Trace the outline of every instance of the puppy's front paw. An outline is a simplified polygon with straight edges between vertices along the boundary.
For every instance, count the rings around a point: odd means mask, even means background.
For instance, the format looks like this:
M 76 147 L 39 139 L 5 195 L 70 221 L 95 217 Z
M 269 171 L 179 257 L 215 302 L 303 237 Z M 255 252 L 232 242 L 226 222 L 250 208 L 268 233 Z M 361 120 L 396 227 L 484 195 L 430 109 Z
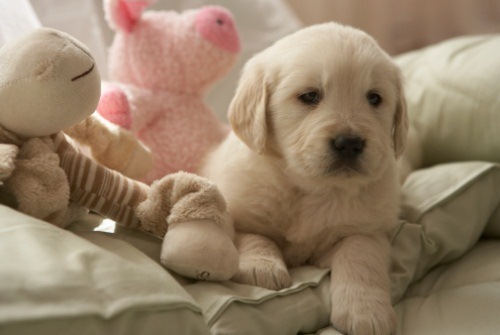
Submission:
M 387 294 L 384 292 L 358 292 L 355 294 L 349 294 L 348 291 L 353 291 L 348 289 L 344 291 L 336 290 L 332 295 L 332 304 L 331 321 L 334 327 L 345 334 L 354 335 L 392 335 L 396 334 L 397 318 L 396 314 L 391 304 Z
M 285 265 L 280 261 L 265 258 L 249 257 L 240 260 L 239 270 L 236 275 L 232 279 L 232 281 L 239 283 L 257 286 L 273 290 L 279 290 L 288 287 L 292 285 L 292 280 Z

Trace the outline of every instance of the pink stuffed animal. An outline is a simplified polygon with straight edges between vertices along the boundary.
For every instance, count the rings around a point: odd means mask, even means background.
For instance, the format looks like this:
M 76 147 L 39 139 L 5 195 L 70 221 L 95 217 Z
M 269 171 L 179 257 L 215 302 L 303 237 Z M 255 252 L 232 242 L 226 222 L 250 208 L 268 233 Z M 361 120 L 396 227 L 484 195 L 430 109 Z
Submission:
M 209 86 L 226 74 L 235 62 L 240 50 L 240 40 L 231 14 L 222 7 L 210 6 L 178 13 L 171 11 L 143 11 L 145 7 L 155 1 L 105 0 L 105 9 L 108 22 L 116 34 L 109 52 L 109 71 L 113 84 L 104 92 L 97 111 L 108 120 L 132 131 L 153 153 L 153 170 L 142 180 L 149 183 L 167 174 L 178 171 L 196 172 L 200 161 L 208 150 L 223 139 L 228 131 L 228 126 L 219 121 L 203 100 Z

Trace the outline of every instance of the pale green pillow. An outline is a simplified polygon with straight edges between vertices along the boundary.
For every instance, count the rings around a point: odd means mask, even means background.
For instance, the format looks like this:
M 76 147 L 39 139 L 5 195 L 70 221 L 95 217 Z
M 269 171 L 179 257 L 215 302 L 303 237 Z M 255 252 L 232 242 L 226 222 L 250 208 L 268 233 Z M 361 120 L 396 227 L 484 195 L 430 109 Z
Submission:
M 405 82 L 409 116 L 422 141 L 423 157 L 423 167 L 451 161 L 480 160 L 500 162 L 500 35 L 483 35 L 457 38 L 396 57 L 396 61 L 402 69 Z
M 495 163 L 481 162 L 461 162 L 443 164 L 417 171 L 411 174 L 403 186 L 402 199 L 401 225 L 393 237 L 392 265 L 391 276 L 393 301 L 397 302 L 402 298 L 410 284 L 423 278 L 435 266 L 454 261 L 461 257 L 474 246 L 486 230 L 490 237 L 500 238 L 500 205 L 500 165 Z
M 395 307 L 399 320 L 398 324 L 399 328 L 397 334 L 412 335 L 445 334 L 467 334 L 482 335 L 498 334 L 500 329 L 500 319 L 498 315 L 500 303 L 500 239 L 494 239 L 481 241 L 475 245 L 473 249 L 456 261 L 437 267 L 431 271 L 421 280 L 412 285 L 407 292 L 403 301 Z
M 88 333 L 97 334 L 220 334 L 235 335 L 312 333 L 329 324 L 330 303 L 328 271 L 310 267 L 301 267 L 291 271 L 294 282 L 292 287 L 277 292 L 231 282 L 219 283 L 185 281 L 178 282 L 158 264 L 161 240 L 132 229 L 120 229 L 114 234 L 80 231 L 89 229 L 80 224 L 73 234 L 0 205 L 0 334 L 47 334 L 51 333 L 78 334 Z M 395 301 L 399 301 L 411 283 L 422 278 L 435 266 L 456 260 L 473 247 L 486 227 L 491 237 L 500 237 L 499 193 L 500 181 L 500 166 L 492 163 L 469 162 L 443 165 L 421 170 L 410 175 L 403 188 L 403 201 L 402 222 L 393 239 L 393 266 L 391 275 Z
M 78 235 L 25 215 L 4 206 L 0 206 L 0 331 L 1 335 L 14 334 L 32 335 L 47 334 L 93 334 L 97 335 L 122 334 L 208 334 L 199 306 L 166 271 L 145 255 L 127 243 L 111 237 L 107 234 L 92 232 L 77 232 Z

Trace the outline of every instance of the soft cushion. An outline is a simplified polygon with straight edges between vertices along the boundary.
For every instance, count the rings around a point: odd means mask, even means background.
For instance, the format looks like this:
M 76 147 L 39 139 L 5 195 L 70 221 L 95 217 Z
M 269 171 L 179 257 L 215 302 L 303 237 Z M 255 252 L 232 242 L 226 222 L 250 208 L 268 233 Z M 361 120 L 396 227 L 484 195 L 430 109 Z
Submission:
M 71 233 L 3 206 L 0 206 L 0 334 L 160 334 L 208 334 L 199 307 L 171 276 L 153 261 L 128 243 L 110 237 L 104 233 L 90 232 Z
M 437 267 L 429 273 L 420 281 L 410 287 L 403 301 L 396 306 L 399 320 L 399 334 L 410 335 L 437 334 L 498 334 L 500 327 L 500 321 L 498 317 L 500 302 L 500 241 L 497 239 L 481 241 L 469 252 L 457 261 Z
M 395 60 L 401 67 L 404 75 L 409 116 L 422 141 L 423 157 L 423 167 L 445 162 L 471 160 L 482 160 L 500 162 L 500 83 L 500 35 L 477 36 L 461 37 L 399 56 Z
M 400 301 L 409 285 L 423 278 L 433 267 L 457 260 L 473 247 L 486 230 L 490 237 L 500 238 L 500 216 L 496 215 L 500 208 L 500 165 L 486 162 L 462 162 L 444 164 L 414 172 L 405 182 L 402 192 L 402 222 L 393 237 L 393 245 L 391 277 L 394 303 Z
M 328 326 L 330 305 L 328 271 L 310 267 L 292 268 L 293 286 L 278 292 L 230 282 L 217 283 L 197 282 L 174 277 L 158 264 L 161 240 L 133 229 L 121 228 L 113 234 L 92 231 L 94 216 L 78 222 L 68 232 L 0 205 L 0 311 L 0 329 L 2 334 L 44 334 L 60 332 L 67 334 L 139 334 L 261 334 L 286 335 L 300 333 L 313 333 Z M 446 329 L 446 323 L 456 319 L 456 330 L 462 323 L 460 316 L 466 310 L 458 304 L 469 296 L 478 296 L 467 320 L 467 329 L 481 329 L 485 335 L 489 329 L 500 329 L 500 320 L 493 316 L 493 306 L 500 304 L 498 293 L 498 257 L 500 230 L 500 192 L 500 166 L 494 163 L 471 162 L 446 164 L 414 172 L 403 187 L 403 209 L 401 223 L 393 238 L 392 270 L 393 294 L 402 327 L 432 318 L 434 329 Z M 476 244 L 483 231 L 494 240 L 495 246 L 477 248 Z M 449 264 L 450 269 L 470 256 L 470 269 L 459 266 L 449 274 L 443 264 Z M 431 313 L 441 303 L 447 315 Z M 326 328 L 317 334 L 336 334 L 332 329 Z M 446 295 L 451 295 L 443 300 L 436 299 Z

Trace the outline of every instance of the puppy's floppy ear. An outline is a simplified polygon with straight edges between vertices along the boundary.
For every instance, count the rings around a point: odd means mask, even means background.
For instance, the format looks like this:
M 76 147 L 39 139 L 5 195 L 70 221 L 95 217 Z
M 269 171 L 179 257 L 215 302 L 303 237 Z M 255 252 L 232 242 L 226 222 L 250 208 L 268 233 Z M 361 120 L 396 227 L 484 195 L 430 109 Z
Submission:
M 408 118 L 406 101 L 404 93 L 404 89 L 402 83 L 401 77 L 399 74 L 398 83 L 398 92 L 399 90 L 397 101 L 396 111 L 394 116 L 393 127 L 393 142 L 396 159 L 403 153 L 405 147 L 407 134 L 409 126 L 409 122 Z
M 255 61 L 251 60 L 244 67 L 236 93 L 230 105 L 229 109 L 228 118 L 234 132 L 249 148 L 255 151 L 259 154 L 263 152 L 266 146 L 267 132 L 266 112 L 268 99 L 268 89 L 266 83 L 263 66 Z

